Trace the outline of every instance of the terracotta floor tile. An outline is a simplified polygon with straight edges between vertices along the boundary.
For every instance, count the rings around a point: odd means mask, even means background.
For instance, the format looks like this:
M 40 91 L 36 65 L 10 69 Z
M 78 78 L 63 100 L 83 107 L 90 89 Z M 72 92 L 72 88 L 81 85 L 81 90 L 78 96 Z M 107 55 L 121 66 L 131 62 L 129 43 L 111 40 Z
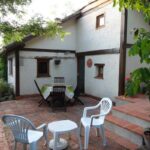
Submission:
M 95 105 L 99 102 L 95 100 L 87 97 L 83 97 L 82 100 L 83 101 L 85 105 L 83 106 L 79 104 L 77 104 L 73 107 L 69 106 L 68 105 L 67 112 L 58 111 L 53 113 L 50 108 L 46 105 L 44 104 L 40 107 L 38 107 L 38 102 L 40 99 L 40 97 L 32 98 L 26 98 L 19 100 L 0 103 L 0 110 L 3 110 L 0 114 L 1 117 L 3 114 L 12 113 L 16 114 L 21 115 L 28 118 L 37 126 L 41 124 L 46 122 L 47 123 L 57 120 L 68 119 L 75 121 L 79 124 L 83 111 L 84 106 L 90 106 Z M 90 137 L 89 150 L 124 150 L 126 149 L 115 142 L 116 136 L 115 138 L 115 135 L 113 140 L 109 138 L 107 139 L 108 141 L 108 145 L 104 148 L 102 144 L 102 140 L 100 137 L 96 137 L 95 131 L 96 130 L 92 129 L 90 135 Z M 13 149 L 14 144 L 12 139 L 13 139 L 11 134 L 9 130 L 4 130 L 3 126 L 0 125 L 0 131 L 4 131 L 6 137 L 4 139 L 2 135 L 1 134 L 0 141 L 3 139 L 3 142 L 0 143 L 0 150 L 5 146 L 6 143 L 9 147 L 9 148 L 5 150 Z M 77 140 L 73 133 L 72 137 L 72 140 L 69 141 L 69 146 L 68 150 L 79 150 L 79 148 Z M 39 149 L 42 150 L 46 150 L 46 149 L 43 145 L 44 141 L 42 139 L 39 143 Z M 18 143 L 18 149 L 22 150 L 22 145 Z M 49 133 L 49 139 L 52 139 L 53 135 Z M 84 142 L 84 137 L 82 137 L 82 145 Z M 67 135 L 63 135 L 64 138 L 67 138 Z

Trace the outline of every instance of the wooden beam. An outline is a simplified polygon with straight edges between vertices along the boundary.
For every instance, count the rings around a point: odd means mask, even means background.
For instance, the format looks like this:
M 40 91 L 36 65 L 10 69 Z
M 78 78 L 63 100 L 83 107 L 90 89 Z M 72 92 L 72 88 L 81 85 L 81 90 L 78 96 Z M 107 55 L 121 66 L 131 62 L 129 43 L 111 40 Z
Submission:
M 46 49 L 32 48 L 23 48 L 21 49 L 20 50 L 20 51 L 24 51 L 35 52 L 44 52 L 57 53 L 75 53 L 75 50 L 70 50 L 64 49 L 66 50 L 62 49 Z
M 99 50 L 94 50 L 83 52 L 79 52 L 75 54 L 79 57 L 80 56 L 96 55 L 100 55 L 111 54 L 118 54 L 119 53 L 119 49 L 103 49 Z
M 15 67 L 16 71 L 15 69 L 16 73 L 15 81 L 16 85 L 16 92 L 15 90 L 16 96 L 20 96 L 20 74 L 19 61 L 19 50 L 16 50 L 15 53 L 15 65 L 16 69 Z
M 126 50 L 127 34 L 127 17 L 128 13 L 126 9 L 125 11 L 122 12 L 121 21 L 121 32 L 120 47 L 120 57 L 119 72 L 119 86 L 118 95 L 123 95 L 125 91 L 125 78 L 126 62 Z

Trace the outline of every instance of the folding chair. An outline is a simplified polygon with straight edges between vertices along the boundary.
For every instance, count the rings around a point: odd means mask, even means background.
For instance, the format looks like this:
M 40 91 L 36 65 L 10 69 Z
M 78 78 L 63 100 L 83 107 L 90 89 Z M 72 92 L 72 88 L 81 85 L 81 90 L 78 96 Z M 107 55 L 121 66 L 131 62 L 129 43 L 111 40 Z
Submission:
M 48 99 L 50 95 L 50 92 L 49 95 L 45 95 L 47 96 L 43 95 L 43 94 L 41 90 L 38 85 L 37 81 L 35 79 L 34 81 L 36 86 L 41 97 L 42 98 L 39 102 L 39 106 L 40 106 L 44 103 L 48 103 L 46 104 L 50 105 L 50 101 Z

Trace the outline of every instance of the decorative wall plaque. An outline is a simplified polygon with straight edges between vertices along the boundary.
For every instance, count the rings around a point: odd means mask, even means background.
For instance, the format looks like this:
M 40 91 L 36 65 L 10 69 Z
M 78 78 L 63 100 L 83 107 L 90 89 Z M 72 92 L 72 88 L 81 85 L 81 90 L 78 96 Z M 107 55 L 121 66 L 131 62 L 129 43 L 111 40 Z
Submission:
M 92 67 L 93 63 L 92 59 L 90 57 L 87 61 L 87 67 L 90 68 Z

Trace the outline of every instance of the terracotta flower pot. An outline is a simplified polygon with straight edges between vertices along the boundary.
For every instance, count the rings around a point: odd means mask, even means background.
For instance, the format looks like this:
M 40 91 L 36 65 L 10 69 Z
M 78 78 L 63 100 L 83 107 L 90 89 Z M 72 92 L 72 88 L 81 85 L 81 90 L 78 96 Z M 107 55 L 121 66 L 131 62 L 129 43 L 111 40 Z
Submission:
M 144 133 L 144 140 L 147 148 L 150 149 L 150 130 L 145 130 Z

